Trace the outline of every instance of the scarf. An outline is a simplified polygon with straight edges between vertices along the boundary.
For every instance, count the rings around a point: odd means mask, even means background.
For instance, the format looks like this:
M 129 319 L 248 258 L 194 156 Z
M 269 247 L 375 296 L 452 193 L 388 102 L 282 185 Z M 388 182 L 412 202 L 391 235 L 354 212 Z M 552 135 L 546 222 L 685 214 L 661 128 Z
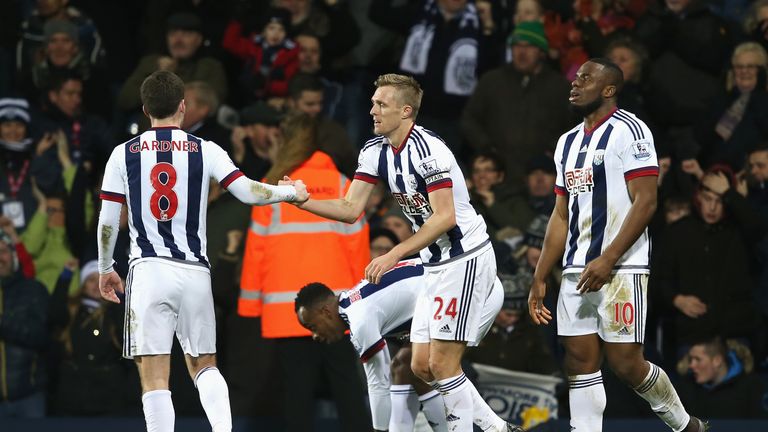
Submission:
M 0 139 L 0 148 L 10 151 L 17 152 L 24 152 L 30 149 L 31 145 L 34 141 L 30 138 L 26 138 L 21 141 L 16 142 L 8 141 Z
M 728 141 L 731 137 L 735 129 L 741 121 L 746 110 L 747 105 L 749 101 L 751 92 L 741 94 L 723 114 L 720 118 L 715 127 L 716 132 L 724 141 Z
M 450 45 L 443 76 L 443 90 L 448 94 L 463 96 L 471 96 L 477 81 L 476 70 L 478 59 L 478 43 L 480 36 L 480 25 L 478 13 L 473 2 L 468 2 L 464 9 L 457 14 L 451 21 L 458 22 L 459 32 Z M 422 75 L 426 72 L 429 54 L 433 43 L 435 29 L 440 20 L 444 19 L 435 0 L 426 0 L 421 16 L 417 24 L 412 27 L 400 63 L 400 69 L 415 75 Z

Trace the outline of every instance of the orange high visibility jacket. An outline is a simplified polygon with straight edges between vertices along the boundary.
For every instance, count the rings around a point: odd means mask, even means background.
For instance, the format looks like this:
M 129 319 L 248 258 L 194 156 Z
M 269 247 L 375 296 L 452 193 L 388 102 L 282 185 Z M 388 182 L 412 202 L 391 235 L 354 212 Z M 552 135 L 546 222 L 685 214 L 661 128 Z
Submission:
M 289 203 L 279 203 L 266 206 L 253 206 L 251 225 L 246 242 L 238 310 L 241 316 L 254 317 L 261 316 L 263 338 L 281 338 L 310 336 L 310 332 L 300 325 L 294 312 L 294 300 L 299 290 L 308 283 L 320 281 L 335 291 L 346 290 L 355 286 L 364 275 L 364 269 L 370 260 L 368 226 L 363 216 L 352 224 L 329 220 L 300 209 Z M 328 155 L 318 151 L 289 175 L 293 179 L 301 179 L 306 183 L 312 198 L 320 200 L 343 198 L 351 182 L 338 171 Z

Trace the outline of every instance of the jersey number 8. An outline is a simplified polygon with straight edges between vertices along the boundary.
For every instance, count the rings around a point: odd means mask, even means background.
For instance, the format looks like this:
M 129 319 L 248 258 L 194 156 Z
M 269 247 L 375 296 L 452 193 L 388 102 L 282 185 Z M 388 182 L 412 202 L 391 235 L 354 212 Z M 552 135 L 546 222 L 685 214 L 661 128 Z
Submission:
M 150 172 L 150 179 L 151 185 L 154 190 L 151 196 L 149 205 L 153 217 L 159 221 L 170 221 L 174 216 L 178 207 L 178 197 L 173 189 L 177 180 L 177 172 L 172 164 L 165 162 L 160 162 L 153 166 Z

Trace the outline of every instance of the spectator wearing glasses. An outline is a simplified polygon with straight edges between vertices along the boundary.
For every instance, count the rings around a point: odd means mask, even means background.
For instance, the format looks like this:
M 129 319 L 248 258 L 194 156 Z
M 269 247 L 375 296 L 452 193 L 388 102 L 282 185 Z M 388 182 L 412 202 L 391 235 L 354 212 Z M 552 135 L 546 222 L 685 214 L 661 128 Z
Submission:
M 746 42 L 737 46 L 731 58 L 731 66 L 727 74 L 727 80 L 725 89 L 714 102 L 710 115 L 702 118 L 702 123 L 697 129 L 697 139 L 703 147 L 699 159 L 703 166 L 708 166 L 713 163 L 726 163 L 735 171 L 741 170 L 745 162 L 748 150 L 756 143 L 768 139 L 768 87 L 766 81 L 766 68 L 768 64 L 768 55 L 762 46 L 754 42 Z

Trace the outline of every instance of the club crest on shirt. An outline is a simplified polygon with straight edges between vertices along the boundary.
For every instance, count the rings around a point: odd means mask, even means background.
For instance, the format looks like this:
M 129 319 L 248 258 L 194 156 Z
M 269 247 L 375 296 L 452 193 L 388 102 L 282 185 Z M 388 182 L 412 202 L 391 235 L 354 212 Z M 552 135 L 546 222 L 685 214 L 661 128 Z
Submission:
M 651 157 L 650 148 L 650 143 L 647 141 L 637 141 L 632 144 L 632 149 L 633 155 L 636 160 L 643 161 L 647 160 Z
M 593 159 L 593 165 L 598 166 L 602 164 L 604 162 L 605 150 L 600 149 L 595 151 Z
M 414 175 L 413 174 L 409 174 L 408 176 L 408 180 L 409 184 L 412 189 L 417 189 L 418 186 L 417 181 Z
M 571 196 L 577 196 L 582 193 L 592 192 L 594 183 L 593 180 L 593 171 L 592 167 L 586 167 L 584 168 L 578 168 L 571 170 L 565 172 L 565 185 Z

